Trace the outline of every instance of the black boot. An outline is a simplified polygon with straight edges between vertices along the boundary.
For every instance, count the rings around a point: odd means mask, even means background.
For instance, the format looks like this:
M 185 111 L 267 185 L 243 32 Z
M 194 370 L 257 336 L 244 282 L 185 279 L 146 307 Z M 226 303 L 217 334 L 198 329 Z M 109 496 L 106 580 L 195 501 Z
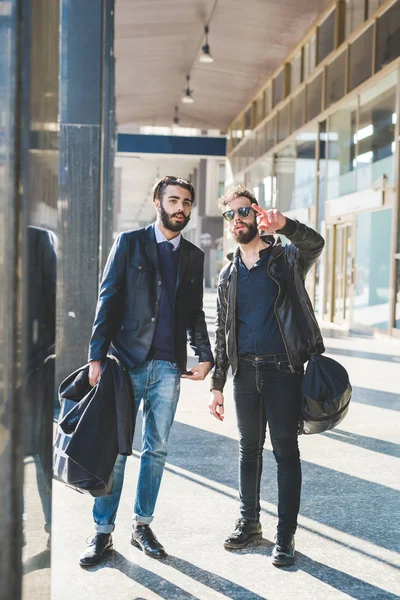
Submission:
M 228 549 L 240 549 L 246 547 L 251 541 L 262 539 L 262 528 L 259 521 L 253 521 L 241 518 L 235 522 L 235 529 L 231 536 L 226 539 L 223 546 Z
M 272 564 L 279 567 L 282 566 L 286 566 L 294 564 L 295 560 L 295 545 L 294 534 L 284 534 L 278 532 L 276 538 L 276 542 L 272 552 Z
M 96 533 L 89 544 L 81 554 L 79 564 L 84 567 L 96 565 L 102 560 L 104 554 L 109 551 L 113 549 L 113 545 L 112 536 L 110 533 Z
M 168 556 L 165 550 L 152 531 L 149 525 L 145 524 L 135 525 L 132 527 L 131 538 L 131 544 L 140 549 L 147 555 L 156 559 L 163 559 Z

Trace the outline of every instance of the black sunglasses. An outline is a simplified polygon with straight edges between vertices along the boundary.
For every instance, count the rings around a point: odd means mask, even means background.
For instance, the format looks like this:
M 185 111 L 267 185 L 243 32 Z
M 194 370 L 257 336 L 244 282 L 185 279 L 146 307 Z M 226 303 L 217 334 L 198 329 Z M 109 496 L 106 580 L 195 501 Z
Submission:
M 234 219 L 236 212 L 240 217 L 244 218 L 247 217 L 251 213 L 249 212 L 254 210 L 252 207 L 248 206 L 244 207 L 239 207 L 236 211 L 231 209 L 223 213 L 224 220 L 231 221 Z

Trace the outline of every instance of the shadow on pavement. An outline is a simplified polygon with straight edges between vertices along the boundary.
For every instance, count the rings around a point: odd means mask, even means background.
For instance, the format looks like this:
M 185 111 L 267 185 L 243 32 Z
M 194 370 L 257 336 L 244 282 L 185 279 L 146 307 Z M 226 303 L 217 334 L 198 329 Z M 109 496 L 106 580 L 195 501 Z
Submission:
M 233 600 L 265 600 L 266 596 L 260 596 L 244 587 L 220 576 L 205 570 L 187 561 L 170 555 L 165 561 L 165 563 L 179 571 L 185 575 L 222 594 Z
M 349 349 L 337 348 L 326 347 L 326 353 L 331 354 L 358 358 L 381 361 L 385 362 L 400 363 L 400 356 L 387 354 L 375 353 L 365 351 Z
M 335 440 L 370 450 L 393 457 L 400 458 L 400 444 L 389 442 L 382 440 L 345 431 L 339 429 L 335 429 L 321 434 Z
M 109 560 L 103 562 L 95 567 L 84 569 L 89 572 L 96 572 L 106 567 L 111 567 L 118 570 L 135 582 L 150 590 L 166 600 L 198 600 L 198 598 L 169 581 L 153 572 L 138 565 L 125 558 L 122 554 L 114 550 Z
M 301 514 L 313 520 L 390 550 L 398 550 L 398 536 L 394 527 L 387 526 L 396 519 L 400 504 L 400 492 L 386 486 L 372 482 L 309 462 L 302 461 L 303 471 L 303 480 Z M 199 475 L 210 481 L 211 486 L 213 481 L 231 488 L 234 497 L 238 497 L 237 490 L 237 469 L 238 447 L 237 441 L 220 435 L 177 422 L 172 427 L 169 445 L 168 465 L 176 466 L 190 472 L 194 477 L 187 477 L 201 485 L 194 476 Z M 275 460 L 270 450 L 264 450 L 264 465 L 261 483 L 261 498 L 276 505 L 277 501 L 276 468 Z M 239 506 L 238 502 L 236 515 L 232 515 L 232 526 L 238 515 Z
M 400 394 L 398 393 L 387 392 L 375 390 L 369 388 L 353 387 L 353 391 L 352 402 L 388 409 L 396 411 L 400 411 Z

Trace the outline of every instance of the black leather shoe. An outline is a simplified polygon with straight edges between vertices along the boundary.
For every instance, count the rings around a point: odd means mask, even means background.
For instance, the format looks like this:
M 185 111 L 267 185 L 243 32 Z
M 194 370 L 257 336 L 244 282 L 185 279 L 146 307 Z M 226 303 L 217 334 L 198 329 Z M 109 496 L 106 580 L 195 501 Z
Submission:
M 241 518 L 235 522 L 235 529 L 231 536 L 226 539 L 223 546 L 228 549 L 240 549 L 246 547 L 251 541 L 262 539 L 262 527 L 260 521 L 253 521 Z
M 152 531 L 149 525 L 145 524 L 132 526 L 131 539 L 131 544 L 140 549 L 147 555 L 156 559 L 163 559 L 168 556 L 165 550 Z
M 97 533 L 92 539 L 81 555 L 79 563 L 83 567 L 96 565 L 101 561 L 105 553 L 111 551 L 113 547 L 112 535 L 108 533 Z
M 278 533 L 276 537 L 276 542 L 272 552 L 272 564 L 279 567 L 282 566 L 286 566 L 294 564 L 295 560 L 295 545 L 294 534 L 284 534 Z

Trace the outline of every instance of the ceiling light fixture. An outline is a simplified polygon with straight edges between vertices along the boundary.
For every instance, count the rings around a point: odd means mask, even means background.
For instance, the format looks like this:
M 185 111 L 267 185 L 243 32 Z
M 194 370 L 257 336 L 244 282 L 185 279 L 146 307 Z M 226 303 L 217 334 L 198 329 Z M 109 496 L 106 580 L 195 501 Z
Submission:
M 210 63 L 214 62 L 214 60 L 210 52 L 210 47 L 208 43 L 208 38 L 209 28 L 207 24 L 204 28 L 205 36 L 205 43 L 202 47 L 202 53 L 200 56 L 199 61 L 203 63 Z
M 180 120 L 178 112 L 178 106 L 175 106 L 174 111 L 173 125 L 178 126 Z
M 184 91 L 184 94 L 182 98 L 182 102 L 187 104 L 195 102 L 192 96 L 193 90 L 190 89 L 190 75 L 187 75 L 186 78 L 187 82 L 187 86 Z

